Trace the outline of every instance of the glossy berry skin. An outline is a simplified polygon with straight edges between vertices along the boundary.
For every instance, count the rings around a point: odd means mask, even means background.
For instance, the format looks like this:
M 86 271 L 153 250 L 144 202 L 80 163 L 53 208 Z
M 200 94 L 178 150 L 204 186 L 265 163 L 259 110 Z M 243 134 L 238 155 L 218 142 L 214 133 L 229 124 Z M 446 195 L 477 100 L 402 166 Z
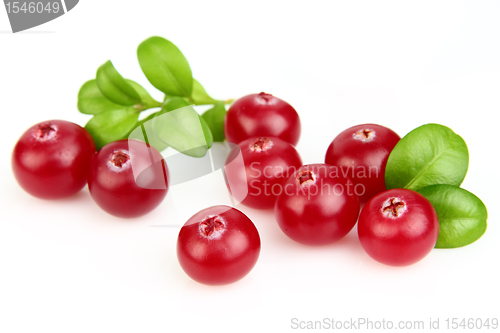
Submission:
M 363 124 L 349 128 L 338 135 L 332 142 L 328 148 L 325 159 L 325 163 L 336 166 L 342 169 L 354 183 L 357 195 L 360 195 L 360 202 L 363 204 L 375 195 L 386 190 L 385 181 L 385 170 L 388 158 L 392 150 L 399 141 L 400 137 L 397 133 L 386 127 L 374 124 Z
M 416 263 L 426 256 L 434 247 L 437 241 L 439 230 L 439 224 L 437 215 L 431 203 L 422 195 L 414 191 L 406 189 L 392 189 L 374 196 L 365 206 L 360 215 L 358 223 L 358 233 L 361 244 L 365 251 L 374 259 L 384 264 L 394 266 L 406 266 Z
M 41 199 L 56 199 L 65 197 L 75 194 L 85 186 L 91 160 L 95 153 L 95 145 L 91 136 L 85 129 L 76 124 L 61 120 L 50 120 L 35 125 L 27 130 L 20 138 L 14 148 L 12 155 L 12 167 L 15 178 L 23 189 L 30 194 Z
M 242 203 L 250 207 L 260 209 L 268 209 L 273 208 L 277 197 L 282 191 L 281 186 L 282 181 L 301 166 L 302 162 L 300 156 L 294 146 L 287 142 L 275 137 L 257 137 L 255 138 L 250 138 L 239 143 L 238 146 L 233 148 L 227 159 L 225 171 L 227 179 L 231 180 L 229 186 L 230 191 L 237 201 Z M 229 163 L 240 153 L 244 162 L 244 167 Z
M 353 185 L 351 181 L 336 172 L 336 168 L 325 164 L 304 165 L 282 183 L 284 191 L 278 198 L 275 205 L 275 216 L 280 227 L 287 236 L 300 243 L 308 245 L 324 245 L 336 242 L 348 234 L 355 224 L 359 213 L 359 201 L 353 190 Z
M 99 151 L 92 160 L 88 180 L 89 191 L 94 201 L 106 212 L 117 217 L 128 218 L 138 217 L 148 213 L 158 206 L 167 194 L 168 188 L 168 169 L 161 154 L 153 147 L 148 146 L 143 141 L 132 140 L 120 140 L 108 144 Z
M 227 141 L 236 144 L 251 137 L 268 136 L 277 137 L 294 145 L 296 145 L 299 140 L 301 129 L 300 119 L 295 109 L 289 103 L 271 95 L 262 92 L 258 94 L 251 94 L 243 97 L 235 101 L 228 110 L 225 120 L 224 127 L 225 136 Z
M 197 282 L 209 285 L 220 285 L 232 283 L 239 280 L 248 274 L 256 264 L 260 253 L 261 244 L 259 234 L 253 222 L 242 212 L 232 207 L 220 205 L 207 208 L 195 214 L 184 224 L 179 233 L 177 243 L 177 255 L 180 265 L 187 275 Z

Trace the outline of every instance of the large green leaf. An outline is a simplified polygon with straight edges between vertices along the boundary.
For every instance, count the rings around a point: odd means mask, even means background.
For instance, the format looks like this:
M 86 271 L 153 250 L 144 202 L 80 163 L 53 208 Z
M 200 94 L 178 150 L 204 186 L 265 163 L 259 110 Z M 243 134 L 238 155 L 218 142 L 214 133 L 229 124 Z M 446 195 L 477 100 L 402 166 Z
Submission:
M 81 113 L 88 114 L 98 114 L 105 111 L 114 110 L 123 108 L 123 106 L 112 102 L 104 96 L 101 92 L 98 87 L 95 79 L 86 82 L 81 88 L 78 95 L 78 109 Z
M 126 138 L 129 133 L 136 127 L 139 114 L 134 107 L 123 107 L 122 109 L 103 112 L 96 115 L 87 123 L 85 127 L 92 136 L 98 149 L 111 142 Z
M 452 248 L 461 247 L 473 243 L 483 235 L 487 228 L 487 210 L 483 202 L 475 195 L 465 190 L 453 185 L 432 185 L 418 190 L 418 192 L 425 196 L 433 205 L 438 215 L 440 227 L 438 240 L 436 246 L 438 248 Z
M 153 119 L 153 130 L 156 136 L 169 146 L 189 156 L 198 157 L 203 157 L 212 144 L 210 130 L 206 124 L 192 106 L 186 106 L 179 109 L 164 113 L 158 116 Z
M 436 124 L 428 124 L 419 127 L 412 131 L 400 140 L 389 156 L 386 168 L 385 177 L 386 186 L 388 189 L 395 188 L 406 188 L 414 190 L 430 185 L 441 184 L 446 184 L 459 186 L 463 181 L 467 172 L 469 157 L 467 146 L 462 138 L 453 132 L 450 128 Z
M 193 79 L 191 69 L 187 60 L 179 49 L 172 42 L 160 37 L 151 37 L 140 44 L 137 51 L 138 58 L 141 68 L 151 84 L 161 91 L 170 96 L 191 97 L 193 89 Z
M 209 105 L 216 104 L 218 101 L 209 96 L 208 94 L 200 83 L 195 79 L 193 79 L 193 89 L 191 98 L 196 105 Z
M 161 103 L 160 103 L 152 98 L 148 92 L 139 84 L 134 81 L 127 79 L 126 80 L 134 89 L 138 94 L 139 95 L 142 102 L 143 109 L 148 109 L 161 106 Z
M 110 60 L 97 69 L 96 79 L 97 85 L 104 96 L 113 102 L 121 105 L 130 106 L 141 103 L 141 97 L 128 81 L 121 76 L 114 67 Z

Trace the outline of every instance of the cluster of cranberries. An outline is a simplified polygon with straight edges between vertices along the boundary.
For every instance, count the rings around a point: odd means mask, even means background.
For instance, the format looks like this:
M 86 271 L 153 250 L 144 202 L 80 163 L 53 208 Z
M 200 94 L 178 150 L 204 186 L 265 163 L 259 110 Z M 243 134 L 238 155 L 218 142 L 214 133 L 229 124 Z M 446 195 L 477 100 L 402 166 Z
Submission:
M 34 125 L 21 136 L 14 148 L 12 158 L 12 166 L 14 174 L 21 187 L 33 196 L 44 199 L 57 199 L 69 196 L 78 192 L 88 183 L 90 193 L 95 202 L 108 213 L 120 217 L 136 217 L 148 213 L 161 203 L 168 190 L 168 171 L 161 155 L 157 150 L 141 141 L 135 140 L 122 140 L 110 143 L 97 152 L 92 136 L 83 128 L 73 123 L 60 120 L 51 120 Z
M 257 209 L 273 209 L 278 225 L 289 238 L 305 245 L 321 245 L 333 243 L 347 235 L 357 223 L 360 243 L 370 256 L 381 263 L 396 266 L 410 265 L 424 258 L 436 244 L 439 228 L 436 212 L 428 200 L 416 192 L 405 189 L 386 190 L 384 178 L 387 159 L 400 138 L 394 131 L 380 125 L 366 124 L 352 127 L 339 134 L 328 147 L 324 164 L 304 164 L 294 146 L 299 140 L 301 127 L 298 114 L 290 104 L 269 94 L 261 93 L 246 96 L 236 101 L 227 112 L 224 128 L 227 141 L 238 144 L 228 155 L 224 171 L 229 191 L 238 202 Z M 124 140 L 111 143 L 96 152 L 92 139 L 86 130 L 75 124 L 63 121 L 49 121 L 34 126 L 24 133 L 15 147 L 12 160 L 14 173 L 20 185 L 32 195 L 46 199 L 60 198 L 76 193 L 87 183 L 92 197 L 100 207 L 110 214 L 121 217 L 136 217 L 147 213 L 160 204 L 168 190 L 168 169 L 160 153 L 142 141 Z M 247 216 L 235 208 L 221 205 L 205 209 L 192 216 L 180 230 L 177 245 L 177 256 L 182 269 L 194 280 L 211 285 L 233 283 L 248 274 L 258 260 L 261 244 L 257 228 Z M 234 162 L 239 156 L 244 160 L 243 165 Z

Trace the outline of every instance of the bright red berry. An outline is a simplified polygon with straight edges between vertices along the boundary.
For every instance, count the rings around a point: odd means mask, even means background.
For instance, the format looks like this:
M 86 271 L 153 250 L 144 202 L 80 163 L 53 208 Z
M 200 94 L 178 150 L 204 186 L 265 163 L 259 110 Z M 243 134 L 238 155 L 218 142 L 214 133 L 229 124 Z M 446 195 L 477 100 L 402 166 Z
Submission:
M 219 285 L 232 283 L 246 276 L 256 264 L 260 253 L 261 244 L 258 232 L 252 221 L 240 211 L 232 207 L 220 205 L 207 208 L 195 214 L 184 224 L 179 233 L 177 243 L 177 256 L 182 269 L 194 280 L 201 283 L 211 285 Z
M 119 217 L 137 217 L 149 213 L 161 203 L 168 191 L 168 168 L 161 154 L 154 148 L 139 140 L 120 140 L 108 144 L 101 149 L 92 160 L 88 182 L 90 194 L 96 203 L 109 214 Z
M 250 207 L 261 209 L 266 209 L 273 208 L 277 197 L 282 191 L 281 182 L 302 165 L 301 159 L 296 149 L 290 143 L 275 137 L 255 137 L 240 142 L 236 148 L 235 146 L 227 158 L 225 170 L 226 177 L 229 181 L 228 185 L 231 192 L 235 199 Z M 236 163 L 231 163 L 240 153 L 243 159 L 244 165 Z
M 52 120 L 36 124 L 25 132 L 15 145 L 12 156 L 12 168 L 16 179 L 22 188 L 31 195 L 44 199 L 54 199 L 66 197 L 76 193 L 85 186 L 91 160 L 95 153 L 95 145 L 91 136 L 85 129 L 76 124 L 61 120 Z
M 278 197 L 275 207 L 275 214 L 278 224 L 284 233 L 295 241 L 308 245 L 322 245 L 332 243 L 342 238 L 349 233 L 355 224 L 359 213 L 359 202 L 357 197 L 354 193 L 353 183 L 338 172 L 338 168 L 324 164 L 304 165 L 282 183 L 283 193 Z
M 439 230 L 439 224 L 437 215 L 431 203 L 422 195 L 414 191 L 406 189 L 392 189 L 374 196 L 365 206 L 360 215 L 358 223 L 358 234 L 362 246 L 372 258 L 382 263 L 393 266 L 403 266 L 410 265 L 419 261 L 427 255 L 434 247 L 437 241 Z
M 325 163 L 339 167 L 354 183 L 356 192 L 360 197 L 360 202 L 364 205 L 370 198 L 379 193 L 386 190 L 385 183 L 385 169 L 389 155 L 394 147 L 400 140 L 400 136 L 390 129 L 376 124 L 365 124 L 352 127 L 339 134 L 332 142 L 328 148 L 325 159 Z
M 235 101 L 228 110 L 225 120 L 224 126 L 225 136 L 228 142 L 234 143 L 238 143 L 251 137 L 268 136 L 278 137 L 294 145 L 296 145 L 299 140 L 301 129 L 300 119 L 295 109 L 288 103 L 272 95 L 261 92 L 260 94 L 253 94 L 245 96 Z

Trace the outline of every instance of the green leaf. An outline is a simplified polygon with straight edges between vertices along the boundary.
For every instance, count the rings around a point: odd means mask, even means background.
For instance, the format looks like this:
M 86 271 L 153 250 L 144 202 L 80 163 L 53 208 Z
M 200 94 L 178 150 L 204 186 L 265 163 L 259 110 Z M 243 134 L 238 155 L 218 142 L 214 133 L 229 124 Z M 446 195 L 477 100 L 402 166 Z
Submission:
M 418 190 L 418 192 L 425 196 L 433 205 L 438 215 L 440 227 L 438 240 L 436 246 L 438 248 L 452 248 L 461 247 L 472 243 L 479 239 L 485 232 L 487 228 L 487 210 L 483 202 L 475 195 L 467 191 L 456 186 L 448 185 L 433 185 Z
M 156 135 L 153 129 L 153 123 L 152 119 L 159 115 L 159 111 L 138 122 L 137 126 L 136 126 L 127 137 L 131 139 L 135 139 L 143 141 L 156 148 L 160 152 L 166 149 L 169 146 L 159 138 Z
M 182 153 L 194 157 L 204 157 L 212 143 L 210 139 L 211 135 L 208 127 L 192 106 L 187 106 L 179 109 L 167 112 L 160 115 L 153 119 L 153 128 L 155 135 L 168 145 Z
M 139 114 L 134 107 L 123 107 L 122 109 L 103 112 L 96 115 L 86 124 L 85 128 L 89 131 L 93 138 L 98 149 L 111 142 L 126 138 L 129 133 L 136 127 Z
M 186 97 L 190 98 L 193 90 L 193 79 L 191 69 L 187 60 L 179 49 L 172 42 L 160 37 L 151 37 L 140 44 L 137 51 L 138 59 L 141 67 L 144 73 L 153 86 L 168 95 Z
M 153 119 L 167 112 L 181 108 L 189 105 L 189 103 L 180 97 L 173 97 L 168 100 L 161 110 L 150 115 L 144 119 L 138 122 L 138 126 L 130 133 L 129 138 L 132 138 L 144 141 L 156 148 L 158 151 L 162 151 L 169 146 L 158 136 L 154 130 L 153 125 Z
M 209 96 L 208 94 L 200 83 L 195 79 L 193 79 L 193 89 L 191 97 L 193 101 L 196 105 L 209 105 L 216 104 L 218 101 Z
M 166 112 L 175 110 L 180 108 L 185 107 L 190 105 L 186 100 L 180 97 L 172 97 L 174 98 L 170 98 L 163 106 L 162 109 L 163 113 Z
M 134 81 L 127 79 L 126 80 L 134 89 L 138 94 L 139 95 L 143 105 L 143 109 L 148 109 L 161 106 L 161 103 L 153 99 L 147 91 L 139 84 Z
M 213 136 L 213 141 L 218 142 L 224 142 L 225 138 L 224 131 L 224 121 L 226 114 L 226 110 L 223 102 L 218 102 L 214 107 L 208 110 L 202 114 L 202 117 L 205 121 L 210 129 Z
M 113 102 L 122 105 L 129 106 L 142 103 L 141 99 L 138 93 L 127 80 L 122 77 L 116 70 L 110 60 L 97 69 L 96 81 L 98 86 L 104 96 Z
M 385 174 L 386 187 L 389 189 L 396 188 L 405 188 L 415 190 L 427 186 L 437 184 L 446 184 L 459 186 L 463 181 L 467 172 L 469 156 L 467 146 L 462 138 L 453 132 L 450 128 L 436 124 L 428 124 L 419 127 L 412 131 L 400 140 L 391 153 L 388 159 Z
M 212 145 L 214 141 L 212 133 L 209 126 L 208 125 L 204 119 L 200 116 L 199 117 L 200 121 L 204 136 L 205 140 L 209 149 Z
M 81 113 L 86 114 L 98 114 L 102 112 L 110 110 L 114 110 L 123 108 L 123 106 L 112 102 L 105 97 L 101 92 L 98 87 L 95 79 L 86 82 L 81 88 L 78 95 L 78 109 Z

